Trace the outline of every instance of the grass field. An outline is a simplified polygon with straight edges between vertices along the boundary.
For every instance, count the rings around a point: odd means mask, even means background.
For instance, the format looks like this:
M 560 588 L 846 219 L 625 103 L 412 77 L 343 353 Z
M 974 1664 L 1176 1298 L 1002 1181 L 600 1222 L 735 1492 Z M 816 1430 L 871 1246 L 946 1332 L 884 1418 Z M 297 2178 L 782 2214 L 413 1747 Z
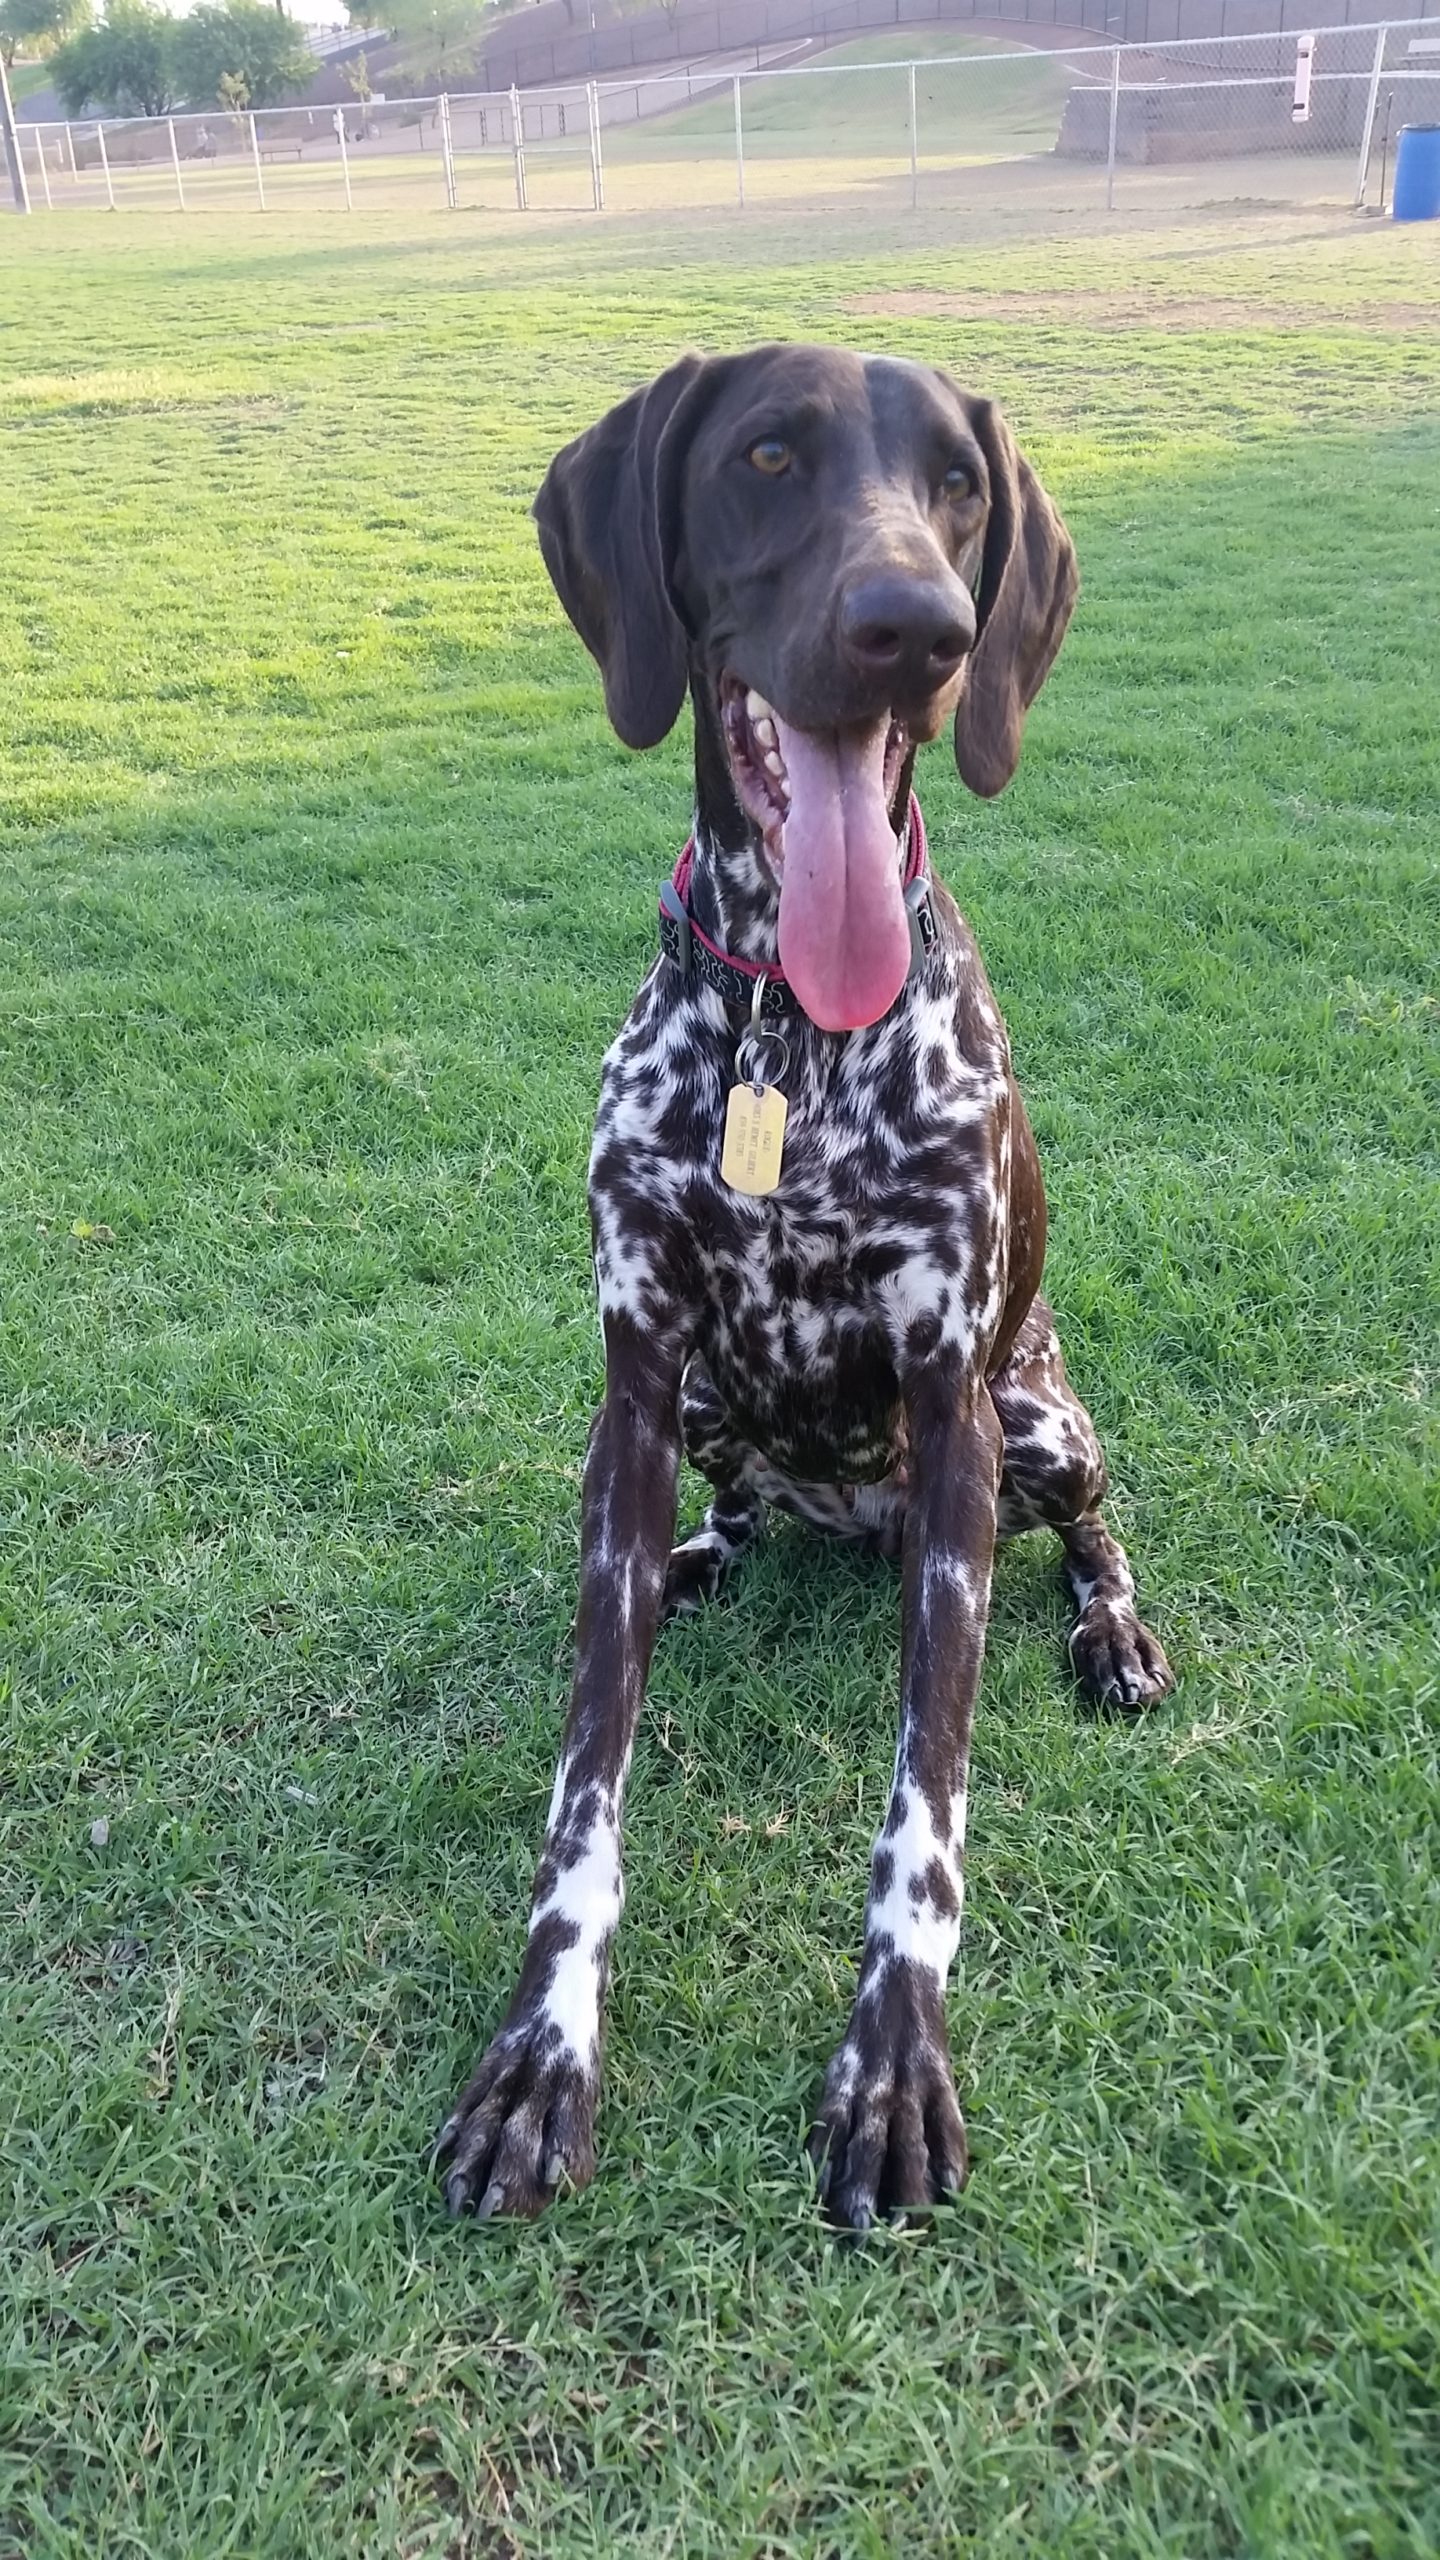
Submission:
M 1438 275 L 1419 234 L 1280 214 L 1019 240 L 800 210 L 741 223 L 89 219 L 10 227 L 0 277 L 0 1040 L 4 2202 L 0 2552 L 29 2560 L 666 2555 L 803 2560 L 1418 2560 L 1440 2547 L 1435 1271 Z M 425 2178 L 425 2143 L 502 2002 L 517 1958 L 565 1689 L 581 1453 L 598 1378 L 582 1180 L 598 1056 L 653 948 L 655 890 L 686 824 L 685 740 L 639 762 L 618 749 L 543 577 L 525 509 L 554 445 L 679 348 L 803 333 L 930 356 L 1001 395 L 1077 534 L 1084 600 L 1004 801 L 967 802 L 938 748 L 920 772 L 937 862 L 975 922 L 1009 1016 L 1054 1203 L 1051 1279 L 1074 1372 L 1108 1439 L 1119 1519 L 1182 1686 L 1137 1728 L 1087 1719 L 1067 1682 L 1054 1553 L 1031 1539 L 1002 1558 L 978 1731 L 968 1910 L 950 2017 L 976 2172 L 933 2228 L 841 2248 L 818 2228 L 799 2143 L 854 1980 L 867 1855 L 892 1756 L 898 1607 L 892 1578 L 781 1526 L 729 1605 L 663 1637 L 635 1770 L 597 2184 L 537 2228 L 449 2227 Z

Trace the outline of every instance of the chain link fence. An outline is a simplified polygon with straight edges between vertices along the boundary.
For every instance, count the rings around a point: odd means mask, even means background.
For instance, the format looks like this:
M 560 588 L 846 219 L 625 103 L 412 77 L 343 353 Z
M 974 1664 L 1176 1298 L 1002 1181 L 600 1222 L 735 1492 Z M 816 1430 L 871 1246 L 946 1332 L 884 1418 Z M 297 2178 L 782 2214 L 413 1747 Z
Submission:
M 22 159 L 33 209 L 166 207 L 190 211 L 446 206 L 489 210 L 646 212 L 861 196 L 879 209 L 907 203 L 1051 219 L 1072 208 L 1281 203 L 1382 208 L 1396 136 L 1404 124 L 1440 120 L 1440 35 L 1433 21 L 1418 20 L 1138 45 L 1011 48 L 974 39 L 944 55 L 741 71 L 713 64 L 616 82 L 323 107 L 22 126 Z

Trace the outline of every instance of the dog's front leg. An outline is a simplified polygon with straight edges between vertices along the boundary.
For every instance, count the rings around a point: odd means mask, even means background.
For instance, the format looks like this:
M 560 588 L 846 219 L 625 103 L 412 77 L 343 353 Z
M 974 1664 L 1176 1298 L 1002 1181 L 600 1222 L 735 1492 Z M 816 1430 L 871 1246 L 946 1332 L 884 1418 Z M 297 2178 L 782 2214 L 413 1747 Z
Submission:
M 531 2214 L 541 2209 L 563 2180 L 582 2187 L 594 2173 L 593 2131 L 608 1953 L 622 1903 L 620 1831 L 623 1791 L 657 1627 L 666 1566 L 674 1531 L 680 1446 L 678 1399 L 683 1349 L 671 1351 L 621 1318 L 606 1323 L 606 1397 L 592 1427 L 584 1478 L 576 1667 L 572 1696 L 533 1896 L 526 1953 L 509 2010 L 438 2139 L 451 2212 Z
M 886 1824 L 874 1844 L 862 1966 L 850 2025 L 827 2075 L 811 2146 L 831 2218 L 856 2229 L 868 2228 L 877 2213 L 930 2203 L 964 2184 L 966 2139 L 954 2087 L 944 2016 L 944 1990 L 960 1932 L 969 1742 L 984 1648 L 1003 1445 L 1000 1427 L 984 1385 L 941 1362 L 905 1384 L 912 1480 L 904 1537 L 901 1725 Z

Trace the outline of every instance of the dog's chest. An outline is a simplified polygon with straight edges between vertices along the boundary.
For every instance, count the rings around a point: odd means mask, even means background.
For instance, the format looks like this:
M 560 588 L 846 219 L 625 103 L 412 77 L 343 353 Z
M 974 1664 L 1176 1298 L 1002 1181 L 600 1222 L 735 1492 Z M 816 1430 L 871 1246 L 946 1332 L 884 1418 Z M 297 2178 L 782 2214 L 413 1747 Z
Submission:
M 1003 1028 L 991 1001 L 977 1042 L 973 998 L 962 1018 L 957 973 L 942 963 L 872 1030 L 835 1039 L 802 1022 L 787 1025 L 788 1058 L 763 1053 L 787 1097 L 787 1118 L 779 1183 L 767 1198 L 746 1198 L 722 1182 L 720 1164 L 727 1093 L 736 1079 L 734 1022 L 707 992 L 676 994 L 668 971 L 653 972 L 604 1064 L 590 1183 L 600 1307 L 663 1331 L 681 1310 L 725 1400 L 774 1454 L 833 1458 L 860 1474 L 893 1444 L 899 1366 L 916 1325 L 932 1345 L 971 1337 L 993 1287 L 1006 1174 L 1008 1063 Z

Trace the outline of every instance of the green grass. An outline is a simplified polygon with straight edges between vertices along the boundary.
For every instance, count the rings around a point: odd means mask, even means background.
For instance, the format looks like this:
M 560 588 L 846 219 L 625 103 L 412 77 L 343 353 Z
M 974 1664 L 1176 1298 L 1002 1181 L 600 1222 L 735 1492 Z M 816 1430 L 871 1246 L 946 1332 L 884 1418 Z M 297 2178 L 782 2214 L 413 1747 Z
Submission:
M 1435 1284 L 1437 279 L 1424 241 L 1306 215 L 965 246 L 950 227 L 798 211 L 681 224 L 61 217 L 10 233 L 0 281 L 0 961 L 4 2097 L 0 2549 L 33 2560 L 391 2555 L 982 2560 L 1416 2560 L 1440 2546 Z M 939 865 L 975 921 L 1010 1019 L 1055 1209 L 1050 1283 L 1178 1696 L 1134 1729 L 1077 1710 L 1052 1550 L 1030 1539 L 1002 1559 L 978 1732 L 969 1907 L 950 2013 L 976 2173 L 931 2230 L 841 2248 L 817 2226 L 799 2142 L 855 1976 L 867 1851 L 893 1753 L 897 1600 L 892 1578 L 781 1526 L 730 1605 L 663 1638 L 635 1771 L 597 2184 L 535 2229 L 448 2227 L 425 2177 L 424 2143 L 502 2003 L 518 1953 L 566 1683 L 581 1449 L 598 1378 L 582 1182 L 597 1058 L 653 948 L 655 886 L 686 824 L 685 741 L 628 758 L 544 581 L 525 509 L 554 445 L 686 342 L 723 346 L 798 332 L 927 354 L 1002 396 L 1077 534 L 1086 593 L 1007 798 L 969 803 L 937 748 L 920 775 Z M 921 318 L 858 308 L 901 281 L 954 296 Z
M 50 84 L 50 66 L 47 60 L 18 61 L 11 65 L 7 76 L 12 99 L 17 104 Z
M 1074 72 L 1042 52 L 1017 60 L 1014 47 L 956 35 L 899 29 L 827 50 L 800 74 L 747 78 L 742 86 L 742 120 L 747 154 L 835 158 L 889 152 L 909 157 L 908 73 L 893 66 L 938 53 L 945 58 L 916 73 L 917 128 L 925 160 L 995 159 L 1052 148 Z M 691 151 L 734 153 L 733 101 L 728 87 L 709 99 L 606 132 L 606 157 L 683 156 Z M 880 65 L 867 78 L 841 65 Z

